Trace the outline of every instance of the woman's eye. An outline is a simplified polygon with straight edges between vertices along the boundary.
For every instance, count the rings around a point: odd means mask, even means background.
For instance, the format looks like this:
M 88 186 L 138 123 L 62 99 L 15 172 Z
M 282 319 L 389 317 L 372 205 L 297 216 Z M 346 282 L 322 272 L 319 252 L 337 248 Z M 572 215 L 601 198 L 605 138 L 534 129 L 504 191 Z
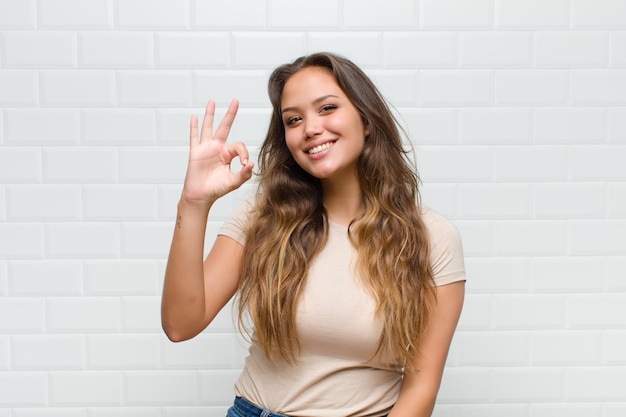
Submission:
M 324 105 L 321 110 L 324 112 L 332 111 L 333 110 L 337 108 L 337 106 L 335 105 Z
M 291 117 L 286 120 L 285 123 L 286 126 L 290 126 L 294 124 L 300 120 L 300 117 Z

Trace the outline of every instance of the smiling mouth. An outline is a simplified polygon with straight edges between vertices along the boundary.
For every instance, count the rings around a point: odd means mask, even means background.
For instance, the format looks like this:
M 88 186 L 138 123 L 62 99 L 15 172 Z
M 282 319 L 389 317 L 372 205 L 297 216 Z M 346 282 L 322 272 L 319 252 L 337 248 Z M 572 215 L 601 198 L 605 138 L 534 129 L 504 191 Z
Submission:
M 313 155 L 322 152 L 327 149 L 333 145 L 335 141 L 331 141 L 314 147 L 306 151 L 306 153 Z

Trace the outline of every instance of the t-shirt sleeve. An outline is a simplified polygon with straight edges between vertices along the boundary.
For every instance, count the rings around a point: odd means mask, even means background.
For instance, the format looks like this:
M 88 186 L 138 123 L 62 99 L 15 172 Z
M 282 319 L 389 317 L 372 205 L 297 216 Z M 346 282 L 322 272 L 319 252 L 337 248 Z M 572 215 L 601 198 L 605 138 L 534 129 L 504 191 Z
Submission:
M 245 200 L 235 209 L 231 215 L 222 225 L 218 233 L 218 235 L 226 236 L 231 238 L 243 245 L 245 245 L 246 237 L 246 230 L 252 209 L 253 202 L 251 198 Z
M 427 227 L 430 239 L 430 258 L 434 280 L 437 286 L 444 285 L 459 281 L 465 281 L 466 277 L 464 265 L 464 258 L 462 244 L 458 230 L 452 222 L 444 217 L 428 209 L 424 209 L 423 214 L 423 219 Z

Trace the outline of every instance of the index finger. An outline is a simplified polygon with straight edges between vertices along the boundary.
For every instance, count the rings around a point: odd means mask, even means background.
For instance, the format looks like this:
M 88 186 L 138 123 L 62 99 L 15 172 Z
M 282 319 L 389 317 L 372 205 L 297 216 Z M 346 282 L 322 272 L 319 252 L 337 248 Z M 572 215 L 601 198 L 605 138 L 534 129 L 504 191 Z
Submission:
M 237 113 L 239 103 L 237 99 L 233 99 L 231 102 L 227 111 L 220 123 L 214 135 L 214 139 L 218 140 L 225 143 L 229 134 L 234 120 Z

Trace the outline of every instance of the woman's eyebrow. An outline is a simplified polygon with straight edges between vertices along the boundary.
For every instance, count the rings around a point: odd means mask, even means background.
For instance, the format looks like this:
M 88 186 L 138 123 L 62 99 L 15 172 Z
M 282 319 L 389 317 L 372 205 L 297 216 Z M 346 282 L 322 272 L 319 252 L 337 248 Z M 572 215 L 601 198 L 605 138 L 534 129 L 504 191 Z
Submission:
M 319 97 L 312 101 L 311 105 L 312 104 L 314 105 L 320 102 L 332 97 L 334 98 L 338 98 L 338 96 L 332 94 L 328 94 L 323 96 Z M 281 110 L 281 114 L 287 112 L 287 111 L 296 110 L 298 106 L 294 106 L 290 107 L 286 107 Z

